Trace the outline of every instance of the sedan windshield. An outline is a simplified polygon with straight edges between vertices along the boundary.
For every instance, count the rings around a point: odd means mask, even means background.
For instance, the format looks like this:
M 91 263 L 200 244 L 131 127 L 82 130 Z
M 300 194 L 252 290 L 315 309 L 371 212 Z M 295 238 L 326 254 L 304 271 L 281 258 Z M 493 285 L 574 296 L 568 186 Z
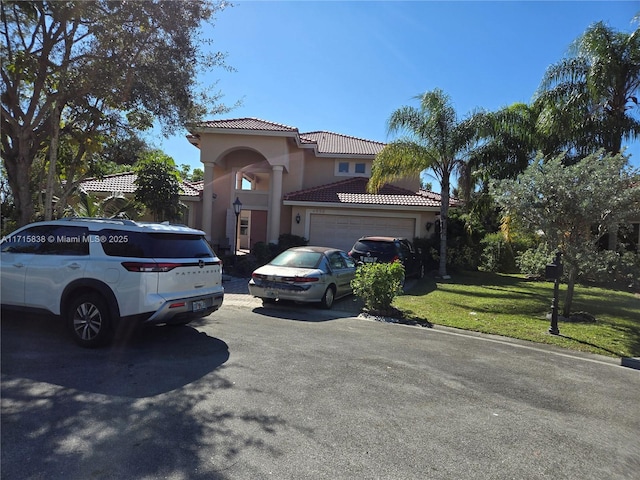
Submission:
M 275 266 L 280 266 L 302 268 L 316 268 L 320 262 L 322 254 L 318 252 L 300 251 L 284 251 L 269 263 Z

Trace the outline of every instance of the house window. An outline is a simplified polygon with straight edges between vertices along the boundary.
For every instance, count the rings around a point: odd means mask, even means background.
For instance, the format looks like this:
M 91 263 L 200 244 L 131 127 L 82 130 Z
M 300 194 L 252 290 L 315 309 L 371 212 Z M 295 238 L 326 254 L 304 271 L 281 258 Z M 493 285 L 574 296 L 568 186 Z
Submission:
M 254 189 L 252 177 L 248 174 L 241 172 L 237 172 L 235 182 L 236 180 L 236 187 L 235 185 L 236 190 L 250 191 Z
M 370 163 L 369 166 L 366 162 L 350 160 L 352 161 L 335 160 L 334 174 L 337 176 L 366 176 L 370 171 Z
M 249 219 L 247 218 L 241 218 L 240 221 L 240 235 L 246 236 L 248 234 L 249 224 Z

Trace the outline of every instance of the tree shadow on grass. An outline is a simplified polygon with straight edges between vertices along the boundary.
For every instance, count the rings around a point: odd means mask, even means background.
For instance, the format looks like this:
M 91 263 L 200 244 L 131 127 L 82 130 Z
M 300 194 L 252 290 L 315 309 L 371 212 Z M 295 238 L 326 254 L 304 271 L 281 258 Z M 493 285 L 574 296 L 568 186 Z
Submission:
M 450 291 L 458 294 L 462 293 L 458 287 L 463 286 L 477 287 L 479 288 L 463 291 L 465 296 L 477 298 L 494 299 L 500 301 L 508 301 L 516 296 L 530 299 L 538 301 L 543 304 L 550 303 L 553 297 L 552 286 L 548 286 L 548 291 L 538 291 L 532 290 L 532 285 L 530 281 L 516 279 L 511 282 L 506 279 L 494 274 L 486 274 L 488 280 L 496 280 L 494 281 L 481 282 L 478 278 L 471 278 L 471 282 L 465 277 L 448 281 L 437 281 L 433 279 L 424 279 L 415 283 L 405 290 L 404 295 L 415 297 L 423 297 L 437 291 L 445 292 Z M 449 288 L 449 285 L 455 286 L 455 288 Z M 534 288 L 541 289 L 540 285 Z M 478 290 L 482 287 L 482 291 Z
M 444 280 L 429 278 L 417 282 L 408 288 L 404 295 L 414 297 L 414 301 L 429 303 L 429 294 L 439 291 L 443 295 L 451 294 L 444 303 L 438 294 L 443 307 L 467 311 L 471 309 L 475 312 L 493 315 L 516 315 L 537 318 L 547 312 L 553 298 L 553 283 L 523 278 L 519 276 L 494 274 L 486 272 L 465 272 L 461 274 L 454 274 L 452 280 Z M 612 341 L 603 341 L 604 347 L 574 338 L 570 339 L 606 353 L 620 356 L 622 352 L 627 352 L 633 357 L 640 356 L 640 302 L 637 297 L 630 296 L 619 290 L 613 290 L 577 285 L 571 312 L 583 312 L 595 317 L 597 323 L 617 332 L 611 334 Z M 566 291 L 566 285 L 560 284 L 560 299 L 561 307 Z M 592 338 L 592 332 L 582 338 Z M 618 352 L 612 351 L 617 348 L 616 343 L 620 345 Z M 405 311 L 411 316 L 413 311 Z M 570 323 L 586 323 L 575 321 Z
M 610 355 L 615 357 L 619 357 L 620 353 L 608 349 L 596 344 L 582 340 L 566 335 L 562 334 L 558 334 L 557 336 L 580 344 L 595 348 L 604 352 L 606 352 Z
M 412 296 L 422 296 L 427 295 L 437 290 L 438 285 L 433 279 L 429 279 L 425 278 L 425 279 L 418 280 L 411 284 L 405 286 L 403 295 Z

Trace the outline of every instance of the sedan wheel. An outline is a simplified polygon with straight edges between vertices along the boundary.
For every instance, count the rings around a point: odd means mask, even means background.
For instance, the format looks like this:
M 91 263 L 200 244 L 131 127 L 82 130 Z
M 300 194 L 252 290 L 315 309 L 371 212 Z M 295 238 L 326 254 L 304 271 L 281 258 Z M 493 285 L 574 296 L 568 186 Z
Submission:
M 321 301 L 321 304 L 322 308 L 327 309 L 331 309 L 334 302 L 335 296 L 335 291 L 333 286 L 331 286 L 327 288 Z
M 111 331 L 111 321 L 109 312 L 106 304 L 103 298 L 96 294 L 86 294 L 81 296 L 72 302 L 68 310 L 67 320 L 69 328 L 74 340 L 81 346 L 91 348 L 99 346 L 103 344 L 110 339 Z

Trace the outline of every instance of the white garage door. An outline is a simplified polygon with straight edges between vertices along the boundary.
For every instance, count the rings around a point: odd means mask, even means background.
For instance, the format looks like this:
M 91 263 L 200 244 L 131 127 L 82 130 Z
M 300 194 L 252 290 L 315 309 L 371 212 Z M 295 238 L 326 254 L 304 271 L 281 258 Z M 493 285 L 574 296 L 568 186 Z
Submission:
M 362 236 L 384 236 L 405 237 L 413 240 L 415 229 L 415 218 L 376 217 L 366 216 L 352 216 L 321 214 L 310 214 L 310 222 L 309 245 L 315 245 L 333 247 L 349 251 L 355 242 Z

